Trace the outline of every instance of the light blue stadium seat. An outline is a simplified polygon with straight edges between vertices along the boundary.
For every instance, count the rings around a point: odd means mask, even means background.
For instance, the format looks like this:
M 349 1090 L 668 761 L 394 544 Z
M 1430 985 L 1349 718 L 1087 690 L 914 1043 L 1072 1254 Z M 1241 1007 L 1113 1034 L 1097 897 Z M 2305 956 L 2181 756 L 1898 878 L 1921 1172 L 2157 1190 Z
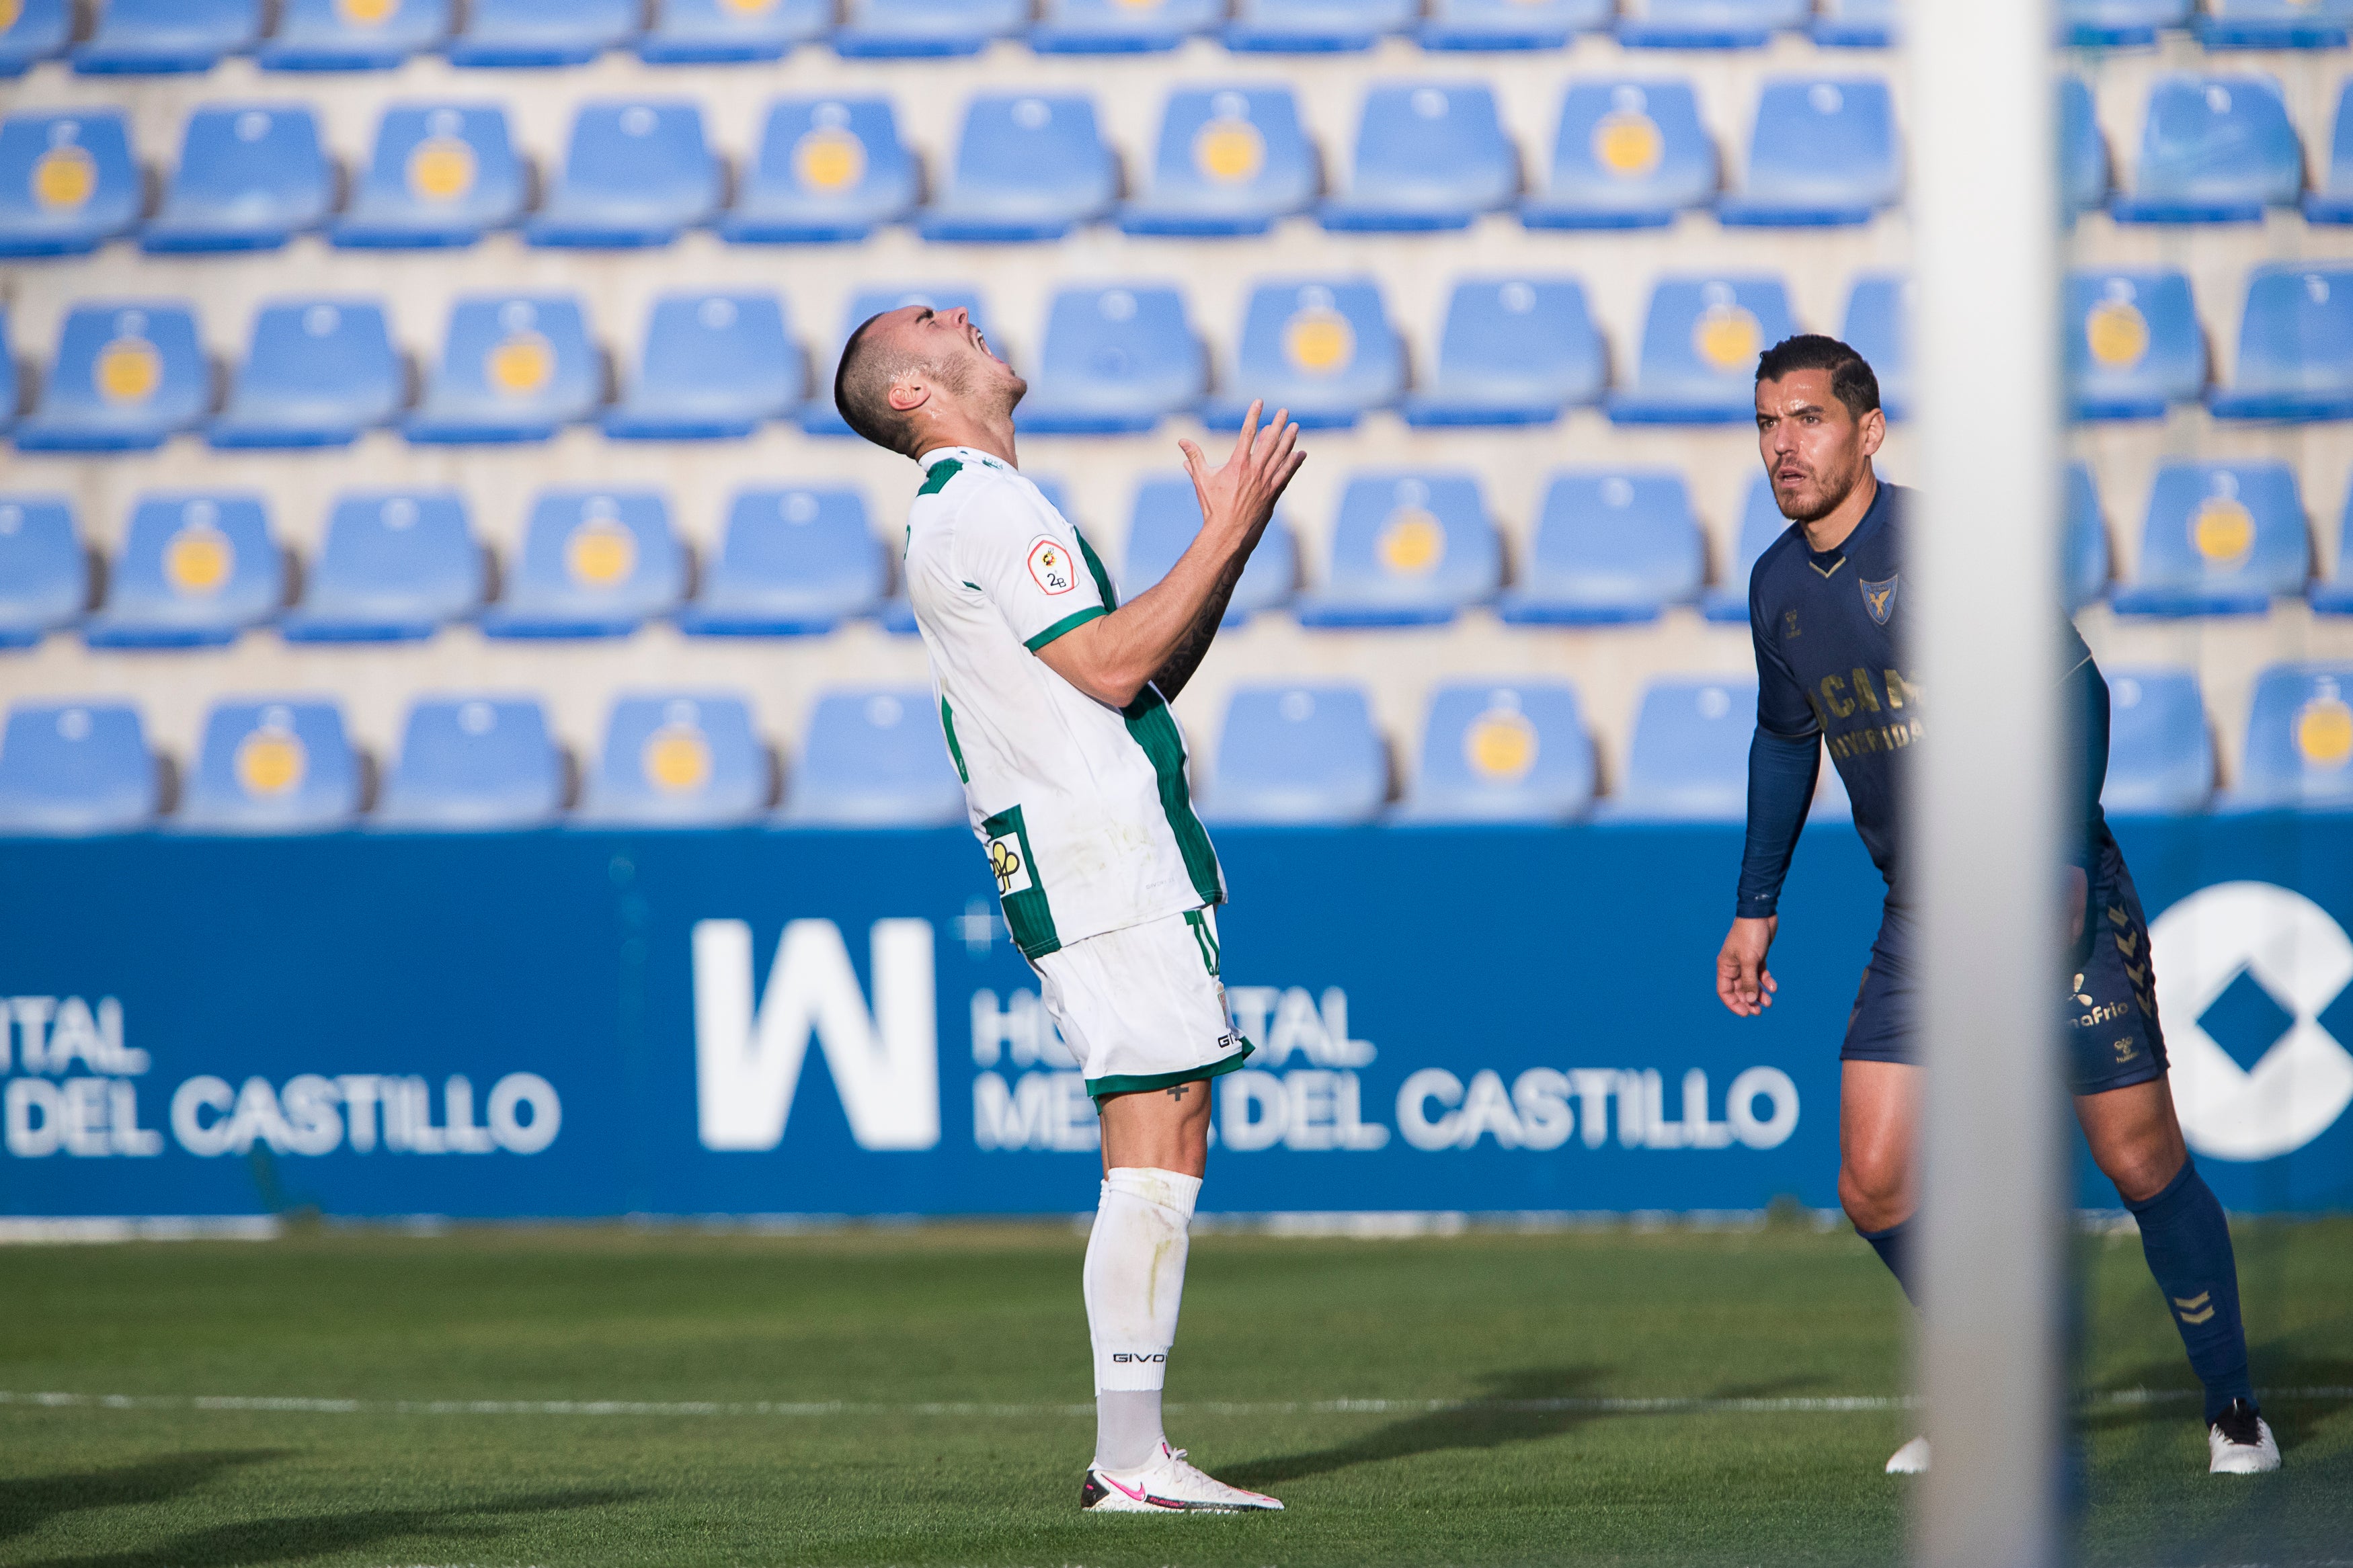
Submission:
M 2091 467 L 2080 461 L 2068 465 L 2065 484 L 2065 530 L 2062 572 L 2066 607 L 2071 615 L 2107 595 L 2111 573 L 2111 554 L 2105 511 Z
M 2353 417 L 2353 266 L 2272 265 L 2257 267 L 2251 276 L 2241 328 L 2234 381 L 2212 395 L 2211 411 L 2221 418 L 2298 421 L 2337 420 Z
M 472 616 L 482 604 L 486 575 L 485 553 L 472 538 L 465 499 L 454 489 L 405 489 L 350 491 L 337 497 L 329 514 L 322 546 L 310 567 L 301 604 L 280 623 L 280 636 L 289 642 L 374 642 L 425 639 L 446 624 Z
M 1345 825 L 1370 821 L 1388 800 L 1390 769 L 1387 742 L 1376 728 L 1364 689 L 1351 683 L 1241 684 L 1229 696 L 1213 768 L 1198 805 L 1202 816 L 1209 824 Z
M 2304 594 L 2309 569 L 2309 538 L 2295 470 L 2279 462 L 2213 463 L 2169 462 L 2159 468 L 2152 488 L 2134 580 L 2113 595 L 2114 607 L 2121 614 L 2171 616 L 2264 614 L 2274 596 Z
M 160 805 L 160 782 L 155 760 L 148 748 L 137 710 L 127 703 L 100 700 L 36 701 L 13 703 L 0 736 L 0 835 L 81 835 L 132 831 L 151 826 Z
M 1763 47 L 1775 32 L 1805 28 L 1811 18 L 1811 0 L 1645 0 L 1638 14 L 1627 16 L 1619 26 L 1619 39 L 1625 47 L 1688 49 L 1739 49 Z
M 772 795 L 773 768 L 742 696 L 725 692 L 623 694 L 613 702 L 599 763 L 587 782 L 580 815 L 585 822 L 647 826 L 689 826 L 748 822 L 767 809 Z
M 208 833 L 259 834 L 322 831 L 350 826 L 360 813 L 362 778 L 359 760 L 347 736 L 341 710 L 332 700 L 290 699 L 278 700 L 231 699 L 215 702 L 208 711 L 198 752 L 174 826 Z
M 216 448 L 347 446 L 364 430 L 390 423 L 396 417 L 406 393 L 404 361 L 393 344 L 382 305 L 374 300 L 285 300 L 265 304 L 255 320 L 251 342 L 227 406 L 206 432 Z
M 1756 366 L 1763 351 L 1795 333 L 1784 287 L 1778 276 L 1754 275 L 1665 276 L 1655 284 L 1648 310 L 1634 385 L 1610 399 L 1609 417 L 1621 424 L 1746 424 L 1754 418 Z
M 75 530 L 70 502 L 62 495 L 25 493 L 0 493 L 0 649 L 35 647 L 47 633 L 75 624 L 89 604 L 90 577 L 89 556 Z
M 0 122 L 0 257 L 80 255 L 137 226 L 143 205 L 142 178 L 131 149 L 125 118 L 119 109 L 14 113 Z
M 667 614 L 681 603 L 686 582 L 686 554 L 672 528 L 667 499 L 656 490 L 566 489 L 544 490 L 536 498 L 504 596 L 483 616 L 484 634 L 501 638 L 575 638 L 628 636 L 649 618 Z
M 888 562 L 882 545 L 872 530 L 862 493 L 849 487 L 755 487 L 737 492 L 731 504 L 721 548 L 703 574 L 699 596 L 677 614 L 679 626 L 692 635 L 769 637 L 829 634 L 847 619 L 874 611 L 888 587 Z
M 1139 482 L 1124 555 L 1122 574 L 1131 598 L 1160 582 L 1198 537 L 1203 518 L 1190 477 L 1178 473 L 1147 476 Z M 1222 623 L 1227 626 L 1240 626 L 1254 614 L 1287 604 L 1296 588 L 1298 570 L 1296 538 L 1280 510 L 1267 527 L 1238 582 Z
M 1636 718 L 1620 789 L 1605 808 L 1605 816 L 1624 820 L 1744 820 L 1746 813 L 1748 753 L 1755 729 L 1758 685 L 1753 677 L 1660 679 L 1647 686 Z
M 2353 663 L 2275 664 L 2262 672 L 2255 683 L 2237 788 L 2227 795 L 2225 804 L 2236 809 L 2345 809 L 2353 806 Z
M 18 77 L 37 62 L 65 54 L 71 37 L 73 22 L 72 0 L 18 0 L 10 21 L 0 28 L 0 79 Z
M 1701 595 L 1705 565 L 1704 543 L 1682 475 L 1672 470 L 1590 469 L 1558 472 L 1548 484 L 1536 523 L 1533 548 L 1520 584 L 1504 594 L 1499 611 L 1504 622 L 1519 625 L 1599 625 L 1651 621 L 1669 605 L 1693 602 Z
M 1118 193 L 1118 163 L 1099 132 L 1093 103 L 1082 94 L 989 94 L 977 95 L 968 106 L 959 137 L 953 174 L 938 204 L 921 216 L 920 231 L 929 241 L 1005 242 L 1058 239 L 1074 226 L 1106 215 Z
M 374 821 L 384 827 L 423 831 L 483 831 L 545 826 L 563 812 L 565 769 L 539 700 L 531 697 L 436 697 L 419 698 L 408 710 L 399 752 L 385 778 Z
M 269 531 L 262 497 L 247 491 L 149 493 L 135 503 L 122 543 L 111 565 L 104 606 L 85 626 L 85 639 L 91 647 L 161 648 L 227 646 L 244 630 L 276 616 L 285 595 L 286 563 Z
M 1825 0 L 1820 14 L 1812 24 L 1812 37 L 1819 47 L 1889 48 L 1898 42 L 1898 0 Z
M 1165 417 L 1193 406 L 1206 391 L 1207 359 L 1187 317 L 1183 297 L 1168 285 L 1076 286 L 1058 290 L 1051 301 L 1037 372 L 1017 416 L 1021 429 L 1045 434 L 1110 434 L 1150 431 Z
M 810 826 L 868 827 L 940 825 L 968 820 L 964 791 L 942 728 L 942 706 L 926 687 L 913 686 L 834 690 L 820 697 L 809 717 L 797 768 L 789 772 L 782 816 L 789 822 Z
M 661 246 L 671 243 L 684 229 L 706 223 L 715 215 L 721 197 L 722 172 L 706 143 L 701 110 L 692 100 L 599 100 L 583 105 L 574 119 L 565 162 L 545 204 L 525 231 L 530 244 L 543 247 L 607 248 Z
M 264 23 L 262 0 L 108 0 L 100 12 L 95 34 L 74 51 L 72 64 L 76 73 L 96 75 L 188 73 L 208 70 L 224 57 L 250 50 L 259 39 Z
M 2120 222 L 2168 224 L 2260 222 L 2266 207 L 2296 205 L 2304 195 L 2303 150 L 2277 81 L 2270 77 L 2170 74 L 2158 78 L 2151 87 L 2132 191 L 2113 200 L 2111 210 Z
M 1880 386 L 1883 410 L 1891 422 L 1908 419 L 1912 398 L 1911 318 L 1915 299 L 1914 285 L 1901 274 L 1858 275 L 1851 289 L 1840 337 L 1871 364 Z
M 1873 78 L 1771 79 L 1763 84 L 1752 132 L 1744 186 L 1718 202 L 1717 219 L 1728 226 L 1788 227 L 1862 225 L 1901 199 L 1903 176 L 1891 98 L 1886 81 Z
M 282 104 L 200 107 L 188 120 L 178 164 L 157 216 L 141 233 L 142 248 L 151 252 L 275 249 L 295 234 L 316 228 L 326 220 L 335 199 L 336 174 L 321 143 L 317 121 L 309 106 Z
M 862 289 L 852 297 L 828 357 L 815 378 L 818 394 L 804 405 L 800 417 L 804 432 L 815 436 L 849 437 L 854 434 L 839 414 L 831 395 L 840 354 L 850 335 L 871 317 L 917 303 L 944 313 L 962 308 L 986 337 L 989 331 L 989 322 L 979 295 L 962 286 L 922 286 Z
M 2208 369 L 2204 333 L 2198 318 L 2188 276 L 2170 268 L 2072 272 L 2066 280 L 2063 309 L 2070 395 L 2077 418 L 2094 421 L 2163 418 L 2172 404 L 2197 401 L 2204 392 Z
M 2141 47 L 2156 44 L 2159 31 L 2189 26 L 2194 0 L 2059 0 L 2062 42 L 2076 47 Z
M 766 420 L 786 416 L 802 401 L 805 368 L 781 300 L 772 292 L 694 290 L 662 294 L 651 303 L 638 373 L 603 426 L 608 437 L 634 439 L 703 439 L 749 437 Z
M 461 296 L 453 305 L 440 361 L 428 380 L 423 400 L 406 426 L 409 441 L 432 444 L 504 443 L 546 440 L 559 426 L 590 416 L 603 395 L 602 354 L 590 342 L 578 300 L 568 294 Z
M 1416 426 L 1481 426 L 1551 423 L 1567 407 L 1598 402 L 1607 388 L 1607 348 L 1592 322 L 1583 287 L 1574 278 L 1469 278 L 1457 283 L 1450 298 L 1430 389 L 1408 398 L 1403 410 L 1406 420 Z
M 2211 13 L 2200 15 L 2197 22 L 2200 44 L 2207 49 L 2342 48 L 2348 44 L 2348 28 L 2353 26 L 2353 0 L 2212 0 Z
M 1595 758 L 1576 689 L 1564 681 L 1451 681 L 1432 692 L 1416 774 L 1395 820 L 1430 823 L 1560 822 L 1582 816 L 1590 806 L 1595 787 Z
M 2061 183 L 2063 212 L 2073 215 L 2103 205 L 2107 199 L 2113 182 L 2111 155 L 2104 132 L 2097 123 L 2094 100 L 2088 85 L 2079 77 L 2068 74 L 2060 79 Z
M 350 248 L 420 248 L 470 246 L 486 231 L 509 226 L 519 221 L 528 195 L 527 171 L 513 149 L 504 110 L 490 103 L 391 104 L 383 112 L 371 161 L 349 210 L 332 228 L 332 244 Z
M 734 207 L 722 217 L 720 230 L 728 240 L 739 243 L 854 242 L 865 239 L 876 226 L 905 218 L 916 202 L 920 179 L 915 161 L 901 141 L 892 105 L 885 97 L 862 98 L 790 98 L 775 100 L 767 113 L 755 155 Z
M 1115 54 L 1169 51 L 1177 47 L 1188 37 L 1208 31 L 1225 17 L 1225 0 L 1046 0 L 1043 18 L 1029 33 L 1030 48 L 1040 54 Z
M 744 63 L 780 59 L 796 46 L 820 37 L 831 25 L 833 9 L 830 0 L 658 0 L 652 27 L 638 41 L 639 58 L 653 64 Z
M 1279 217 L 1305 210 L 1314 200 L 1320 181 L 1320 156 L 1303 127 L 1295 100 L 1288 87 L 1261 85 L 1227 88 L 1180 88 L 1171 90 L 1164 111 L 1149 191 L 1122 210 L 1121 226 L 1132 235 L 1220 236 L 1261 234 Z
M 1377 280 L 1367 277 L 1256 285 L 1246 308 L 1229 391 L 1205 403 L 1202 416 L 1213 428 L 1239 429 L 1251 399 L 1263 399 L 1268 414 L 1282 406 L 1305 429 L 1352 427 L 1362 413 L 1394 404 L 1405 390 L 1404 350 L 1386 314 Z
M 1382 36 L 1406 30 L 1419 18 L 1419 0 L 1239 0 L 1236 17 L 1225 28 L 1224 40 L 1228 49 L 1241 52 L 1297 53 L 1357 52 L 1371 48 Z
M 288 71 L 350 71 L 396 68 L 411 57 L 439 48 L 449 35 L 454 17 L 453 0 L 285 0 L 279 26 L 259 51 L 263 69 Z
M 1702 612 L 1707 620 L 1724 623 L 1746 623 L 1750 578 L 1758 557 L 1791 526 L 1775 500 L 1769 481 L 1761 474 L 1753 479 L 1745 495 L 1742 515 L 1736 537 L 1735 559 L 1718 584 L 1704 596 Z
M 587 64 L 606 50 L 628 47 L 641 32 L 642 7 L 638 0 L 468 0 L 466 26 L 450 41 L 448 52 L 451 63 L 464 67 L 501 68 L 548 68 Z
M 1434 0 L 1430 18 L 1422 24 L 1419 40 L 1425 50 L 1484 51 L 1551 49 L 1564 47 L 1576 33 L 1608 29 L 1615 20 L 1616 0 Z
M 1345 231 L 1409 232 L 1463 228 L 1480 214 L 1505 206 L 1520 193 L 1518 149 L 1503 130 L 1493 92 L 1483 84 L 1386 83 L 1369 88 L 1364 100 L 1348 188 L 1321 208 L 1320 219 L 1325 228 Z
M 832 37 L 833 48 L 842 58 L 940 58 L 977 54 L 994 39 L 1018 34 L 1029 21 L 1028 0 L 849 0 L 845 23 Z
M 1683 80 L 1600 79 L 1573 82 L 1564 98 L 1550 168 L 1543 188 L 1522 204 L 1522 222 L 1532 228 L 1618 228 L 1666 226 L 1682 211 L 1714 200 L 1719 182 L 1718 151 L 1701 121 L 1693 85 Z
M 2328 169 L 2317 188 L 2305 199 L 2305 214 L 2308 223 L 2339 225 L 2353 224 L 2353 79 L 2348 79 L 2339 95 L 2331 134 Z
M 2204 811 L 2212 797 L 2215 781 L 2215 757 L 2198 678 L 2192 669 L 2126 667 L 2105 671 L 2110 692 L 2110 731 L 2107 768 L 2100 803 L 2111 816 L 2154 816 L 2192 815 Z
M 2334 572 L 2329 579 L 2316 582 L 2308 594 L 2313 610 L 2321 615 L 2353 616 L 2353 487 L 2349 489 L 2340 518 Z
M 1461 608 L 1494 598 L 1502 575 L 1501 542 L 1485 510 L 1477 478 L 1469 472 L 1421 472 L 1356 475 L 1343 491 L 1331 544 L 1329 570 L 1321 587 L 1301 600 L 1297 612 L 1301 625 L 1325 627 L 1422 626 L 1450 623 Z
M 23 375 L 16 358 L 6 306 L 0 304 L 0 435 L 15 428 L 23 393 Z
M 15 436 L 19 449 L 41 451 L 145 450 L 159 447 L 170 434 L 190 428 L 201 420 L 211 404 L 210 372 L 189 307 L 176 300 L 79 304 L 69 312 L 60 331 L 58 351 L 42 381 L 39 403 Z

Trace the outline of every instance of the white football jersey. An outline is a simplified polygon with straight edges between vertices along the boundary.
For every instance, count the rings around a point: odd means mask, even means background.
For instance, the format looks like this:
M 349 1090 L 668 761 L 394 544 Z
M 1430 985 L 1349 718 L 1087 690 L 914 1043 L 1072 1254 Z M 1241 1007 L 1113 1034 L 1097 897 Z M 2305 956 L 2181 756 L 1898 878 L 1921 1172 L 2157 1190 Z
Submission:
M 1048 643 L 1117 606 L 1112 580 L 1083 538 L 1030 481 L 1000 459 L 964 447 L 924 453 L 925 480 L 912 505 L 904 561 L 909 598 L 924 641 L 948 749 L 965 784 L 970 820 L 987 852 L 1014 942 L 1033 960 L 1083 938 L 1224 901 L 1223 879 L 1212 846 L 1190 802 L 1184 741 L 1164 699 L 1149 686 L 1124 711 L 1101 703 L 1068 683 L 1036 655 Z

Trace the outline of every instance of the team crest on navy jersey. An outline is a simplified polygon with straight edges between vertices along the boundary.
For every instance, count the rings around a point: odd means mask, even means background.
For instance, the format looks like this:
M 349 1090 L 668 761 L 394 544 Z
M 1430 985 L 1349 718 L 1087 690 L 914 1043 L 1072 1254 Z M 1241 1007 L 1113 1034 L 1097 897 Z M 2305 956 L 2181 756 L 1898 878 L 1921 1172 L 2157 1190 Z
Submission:
M 1882 581 L 1859 581 L 1859 585 L 1866 608 L 1875 624 L 1885 626 L 1893 612 L 1899 584 L 1900 573 Z

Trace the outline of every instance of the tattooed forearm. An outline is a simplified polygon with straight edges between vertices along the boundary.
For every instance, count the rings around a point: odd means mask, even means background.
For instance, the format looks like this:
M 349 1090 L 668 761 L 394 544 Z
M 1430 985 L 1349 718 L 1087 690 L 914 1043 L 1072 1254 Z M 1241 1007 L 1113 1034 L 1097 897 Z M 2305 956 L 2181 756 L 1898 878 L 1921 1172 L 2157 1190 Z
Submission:
M 1237 560 L 1227 567 L 1193 623 L 1166 660 L 1154 675 L 1152 684 L 1157 688 L 1164 699 L 1173 701 L 1199 666 L 1218 631 L 1246 561 L 1246 557 Z

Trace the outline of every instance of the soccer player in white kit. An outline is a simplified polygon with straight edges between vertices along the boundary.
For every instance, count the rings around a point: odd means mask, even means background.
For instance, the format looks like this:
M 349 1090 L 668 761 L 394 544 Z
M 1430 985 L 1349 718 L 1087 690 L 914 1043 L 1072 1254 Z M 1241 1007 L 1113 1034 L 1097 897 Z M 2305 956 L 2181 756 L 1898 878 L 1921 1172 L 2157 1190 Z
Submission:
M 1047 1011 L 1082 1064 L 1099 1114 L 1105 1173 L 1082 1278 L 1094 1358 L 1099 1436 L 1080 1499 L 1088 1510 L 1143 1512 L 1280 1510 L 1278 1500 L 1217 1482 L 1165 1440 L 1160 1394 L 1178 1315 L 1190 1221 L 1205 1169 L 1213 1078 L 1239 1067 L 1253 1047 L 1233 1032 L 1221 984 L 1214 910 L 1226 897 L 1217 857 L 1189 800 L 1185 744 L 1166 705 L 1199 665 L 1279 496 L 1305 458 L 1282 411 L 1262 428 L 1255 404 L 1226 465 L 1213 470 L 1191 442 L 1179 442 L 1205 517 L 1197 539 L 1163 580 L 1124 606 L 1089 543 L 1017 468 L 1013 413 L 1027 384 L 992 353 L 965 310 L 910 306 L 870 319 L 849 340 L 834 391 L 843 418 L 868 440 L 919 462 L 926 475 L 911 510 L 903 563 L 908 593 L 928 653 L 946 746 L 966 788 L 970 818 L 996 878 L 1009 933 L 1039 973 Z

